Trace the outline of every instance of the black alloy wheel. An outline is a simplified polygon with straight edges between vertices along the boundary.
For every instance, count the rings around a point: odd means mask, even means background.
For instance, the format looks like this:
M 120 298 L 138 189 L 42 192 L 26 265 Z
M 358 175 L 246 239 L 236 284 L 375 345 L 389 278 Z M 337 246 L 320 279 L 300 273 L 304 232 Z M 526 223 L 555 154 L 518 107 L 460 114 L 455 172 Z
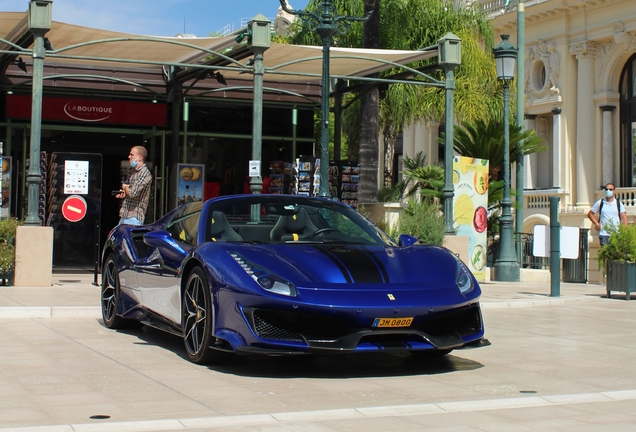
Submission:
M 129 320 L 126 320 L 117 315 L 117 306 L 120 300 L 120 289 L 119 276 L 114 255 L 110 254 L 104 264 L 102 272 L 101 299 L 102 318 L 105 326 L 111 329 L 116 329 L 128 327 Z
M 211 298 L 210 288 L 204 273 L 200 266 L 193 269 L 188 278 L 182 298 L 182 324 L 184 343 L 189 359 L 193 362 L 199 364 L 207 364 L 217 359 L 221 353 L 211 348 L 212 330 L 214 315 Z

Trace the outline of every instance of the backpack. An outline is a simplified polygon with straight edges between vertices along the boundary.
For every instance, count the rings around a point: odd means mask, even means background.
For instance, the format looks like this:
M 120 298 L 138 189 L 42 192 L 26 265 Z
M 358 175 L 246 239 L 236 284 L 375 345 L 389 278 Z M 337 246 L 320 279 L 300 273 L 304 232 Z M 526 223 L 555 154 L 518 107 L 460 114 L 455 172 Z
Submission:
M 605 201 L 604 199 L 601 199 L 598 213 L 599 217 L 598 218 L 600 223 L 601 216 L 601 212 Z M 620 224 L 620 209 L 621 205 L 620 200 L 616 197 L 615 199 L 617 203 L 617 209 L 619 221 Z

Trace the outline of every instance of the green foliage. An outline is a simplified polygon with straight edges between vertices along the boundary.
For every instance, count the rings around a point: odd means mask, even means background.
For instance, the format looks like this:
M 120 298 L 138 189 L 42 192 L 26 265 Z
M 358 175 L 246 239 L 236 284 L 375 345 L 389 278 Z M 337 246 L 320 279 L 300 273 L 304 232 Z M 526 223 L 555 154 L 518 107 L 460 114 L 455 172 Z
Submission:
M 378 190 L 378 202 L 398 202 L 404 197 L 411 197 L 419 191 L 420 196 L 426 200 L 442 199 L 443 188 L 444 184 L 444 168 L 439 164 L 427 164 L 427 155 L 422 152 L 418 152 L 413 158 L 405 155 L 403 160 L 404 168 L 402 172 L 405 179 L 392 186 L 386 186 Z
M 403 157 L 404 168 L 403 173 L 406 180 L 406 196 L 410 196 L 419 190 L 421 196 L 427 199 L 442 198 L 442 192 L 444 184 L 444 168 L 440 165 L 433 165 L 427 164 L 427 156 L 421 152 L 418 152 L 413 159 L 407 155 Z
M 457 153 L 463 156 L 489 160 L 489 175 L 491 181 L 500 179 L 499 173 L 503 170 L 504 162 L 504 131 L 503 124 L 498 121 L 486 122 L 480 118 L 472 122 L 462 122 L 462 126 L 454 126 L 454 148 Z M 547 147 L 542 145 L 543 139 L 537 135 L 534 129 L 522 131 L 522 127 L 513 123 L 509 124 L 509 157 L 511 162 L 515 161 L 519 153 L 526 155 L 546 151 Z M 443 144 L 443 137 L 438 140 Z
M 0 220 L 0 241 L 5 241 L 13 243 L 14 241 L 18 226 L 22 225 L 22 222 L 15 218 L 5 218 Z
M 469 6 L 463 2 L 451 2 L 447 0 L 380 0 L 380 44 L 382 49 L 415 50 L 437 45 L 439 39 L 450 32 L 462 39 L 462 64 L 455 70 L 454 117 L 460 120 L 489 119 L 500 119 L 503 108 L 502 87 L 497 78 L 492 49 L 495 45 L 493 24 L 477 2 Z M 381 130 L 400 130 L 404 125 L 420 120 L 445 121 L 445 92 L 436 86 L 404 84 L 393 84 L 381 86 L 383 97 L 380 101 L 379 126 Z M 347 158 L 354 160 L 359 159 L 360 108 L 355 96 L 353 104 L 346 100 L 343 115 L 343 134 L 348 144 Z M 321 46 L 322 42 L 317 32 L 298 18 L 290 29 L 289 35 L 283 38 L 288 43 Z M 362 47 L 365 24 L 361 22 L 354 22 L 344 33 L 335 35 L 331 46 L 348 47 Z M 357 0 L 333 0 L 333 6 L 338 16 L 363 17 L 367 1 Z M 430 83 L 444 81 L 444 72 L 428 70 L 427 77 L 417 76 L 414 80 Z M 431 66 L 437 62 L 435 58 L 422 60 L 408 66 L 415 69 Z M 306 11 L 319 12 L 322 0 L 311 0 L 306 7 Z M 404 72 L 403 68 L 393 68 L 380 73 L 384 77 Z M 369 86 L 361 86 L 357 97 L 369 90 Z M 512 113 L 514 113 L 515 87 L 512 86 Z M 361 179 L 361 183 L 366 183 L 367 179 Z
M 13 245 L 9 243 L 3 242 L 0 245 L 0 275 L 8 274 L 13 271 L 15 260 L 15 250 Z
M 455 70 L 455 115 L 464 120 L 473 120 L 479 118 L 501 118 L 503 99 L 501 95 L 502 87 L 497 79 L 492 49 L 494 45 L 494 31 L 492 23 L 481 9 L 479 4 L 455 6 L 445 0 L 381 0 L 380 41 L 382 49 L 416 50 L 435 45 L 449 31 L 462 39 L 462 64 Z M 417 119 L 445 121 L 445 93 L 436 87 L 399 84 L 391 84 L 386 91 L 386 98 L 381 101 L 381 128 L 383 122 L 391 122 L 400 127 L 404 124 Z M 290 43 L 305 45 L 323 45 L 319 35 L 298 19 L 293 24 L 287 37 L 281 38 Z M 361 47 L 364 24 L 356 21 L 344 34 L 335 36 L 331 46 L 352 47 Z M 360 17 L 364 15 L 364 2 L 360 0 L 334 0 L 333 5 L 338 15 L 355 16 Z M 319 10 L 321 0 L 311 0 L 305 10 L 315 12 Z M 409 66 L 417 68 L 435 63 L 437 59 L 427 59 Z M 383 77 L 403 71 L 400 67 L 382 72 Z M 444 80 L 442 71 L 428 74 L 437 80 Z M 360 111 L 354 106 L 350 106 L 355 115 Z M 515 100 L 512 96 L 513 111 Z
M 417 237 L 421 243 L 434 244 L 442 245 L 444 235 L 444 223 L 442 210 L 440 205 L 428 200 L 417 203 L 411 199 L 408 206 L 399 217 L 396 232 L 403 234 L 408 234 Z
M 357 209 L 358 212 L 371 221 L 392 239 L 397 237 L 398 233 L 396 231 L 396 227 L 392 226 L 388 221 L 384 219 L 384 215 L 378 220 L 377 218 L 373 218 L 370 212 L 367 212 L 364 204 L 360 204 Z
M 398 202 L 401 198 L 402 194 L 400 188 L 395 186 L 386 186 L 378 190 L 377 197 L 378 202 Z
M 606 227 L 610 233 L 609 242 L 606 246 L 601 247 L 597 255 L 597 260 L 600 268 L 604 269 L 606 261 L 632 262 L 636 262 L 636 225 L 620 225 L 618 228 L 611 226 Z
M 0 274 L 7 274 L 14 270 L 15 259 L 15 250 L 14 246 L 17 227 L 23 223 L 14 218 L 7 218 L 5 219 L 0 219 Z

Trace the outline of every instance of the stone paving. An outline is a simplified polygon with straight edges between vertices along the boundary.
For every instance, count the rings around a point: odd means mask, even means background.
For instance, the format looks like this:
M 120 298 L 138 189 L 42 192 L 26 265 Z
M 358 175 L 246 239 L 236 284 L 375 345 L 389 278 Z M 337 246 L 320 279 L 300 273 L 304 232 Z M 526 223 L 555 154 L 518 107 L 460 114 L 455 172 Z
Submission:
M 180 339 L 149 328 L 127 331 L 112 331 L 102 327 L 99 306 L 99 287 L 93 284 L 92 275 L 55 275 L 53 286 L 45 288 L 0 287 L 0 432 L 160 431 L 369 431 L 459 430 L 463 431 L 534 430 L 550 431 L 633 430 L 636 423 L 636 335 L 633 331 L 636 303 L 618 294 L 607 300 L 604 286 L 593 284 L 561 284 L 561 296 L 551 298 L 549 283 L 482 283 L 486 336 L 492 345 L 476 349 L 456 350 L 443 358 L 423 360 L 410 355 L 368 355 L 284 357 L 238 357 L 229 364 L 206 367 L 187 362 Z

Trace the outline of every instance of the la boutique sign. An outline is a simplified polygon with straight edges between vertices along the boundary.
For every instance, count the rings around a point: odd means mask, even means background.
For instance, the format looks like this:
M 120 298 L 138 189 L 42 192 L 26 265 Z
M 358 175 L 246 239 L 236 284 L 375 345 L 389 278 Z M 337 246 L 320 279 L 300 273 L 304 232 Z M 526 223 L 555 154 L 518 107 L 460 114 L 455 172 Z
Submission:
M 103 122 L 113 115 L 113 108 L 111 107 L 90 105 L 82 102 L 71 101 L 64 105 L 64 112 L 73 119 L 84 122 Z
M 100 124 L 134 125 L 145 126 L 166 126 L 167 122 L 166 115 L 166 105 L 159 103 L 84 99 L 44 97 L 42 103 L 42 121 Z M 31 120 L 31 96 L 21 95 L 7 95 L 7 118 Z

